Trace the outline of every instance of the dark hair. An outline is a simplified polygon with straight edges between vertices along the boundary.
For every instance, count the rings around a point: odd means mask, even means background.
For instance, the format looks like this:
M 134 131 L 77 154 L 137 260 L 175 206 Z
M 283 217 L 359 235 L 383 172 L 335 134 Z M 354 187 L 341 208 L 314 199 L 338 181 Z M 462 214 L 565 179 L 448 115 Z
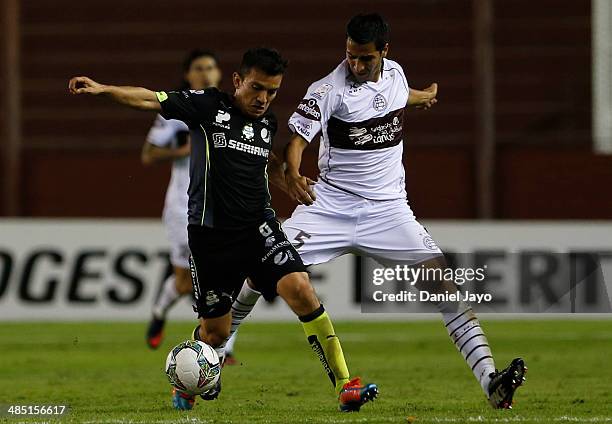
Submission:
M 377 13 L 372 13 L 370 14 L 359 14 L 353 17 L 348 23 L 346 29 L 347 37 L 349 37 L 358 44 L 367 44 L 374 41 L 377 50 L 382 51 L 390 39 L 390 27 L 383 17 Z
M 209 57 L 214 60 L 218 66 L 218 59 L 214 52 L 207 50 L 195 49 L 190 51 L 184 59 L 183 64 L 183 71 L 187 73 L 190 69 L 194 61 L 202 57 Z
M 204 57 L 208 57 L 214 60 L 215 64 L 218 66 L 219 62 L 217 57 L 215 53 L 209 50 L 198 49 L 194 49 L 187 54 L 184 59 L 182 65 L 183 73 L 187 73 L 190 69 L 193 62 L 200 58 Z M 183 77 L 181 84 L 181 89 L 186 90 L 190 88 L 189 84 Z
M 243 78 L 251 68 L 256 68 L 271 76 L 283 74 L 288 66 L 288 60 L 284 59 L 278 51 L 274 49 L 262 47 L 248 49 L 244 54 L 240 65 L 239 72 Z

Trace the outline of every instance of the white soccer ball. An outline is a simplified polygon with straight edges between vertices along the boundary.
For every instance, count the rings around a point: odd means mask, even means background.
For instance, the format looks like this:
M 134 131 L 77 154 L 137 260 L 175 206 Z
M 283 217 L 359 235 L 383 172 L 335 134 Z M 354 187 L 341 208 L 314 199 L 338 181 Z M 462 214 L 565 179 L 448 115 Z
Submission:
M 177 389 L 189 395 L 199 395 L 213 388 L 220 378 L 221 367 L 218 355 L 212 347 L 200 341 L 193 341 L 189 340 L 181 343 L 172 349 L 168 355 L 165 367 L 165 372 L 171 384 Z

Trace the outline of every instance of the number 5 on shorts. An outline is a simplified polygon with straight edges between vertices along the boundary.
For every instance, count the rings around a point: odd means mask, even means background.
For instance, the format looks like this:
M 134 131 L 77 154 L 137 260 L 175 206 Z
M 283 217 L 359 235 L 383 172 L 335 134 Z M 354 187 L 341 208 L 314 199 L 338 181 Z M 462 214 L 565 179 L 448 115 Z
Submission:
M 311 236 L 310 234 L 305 232 L 305 231 L 300 230 L 296 236 L 295 236 L 294 240 L 297 241 L 297 244 L 294 244 L 294 248 L 297 249 L 301 248 L 304 244 L 304 239 L 308 239 L 312 237 Z

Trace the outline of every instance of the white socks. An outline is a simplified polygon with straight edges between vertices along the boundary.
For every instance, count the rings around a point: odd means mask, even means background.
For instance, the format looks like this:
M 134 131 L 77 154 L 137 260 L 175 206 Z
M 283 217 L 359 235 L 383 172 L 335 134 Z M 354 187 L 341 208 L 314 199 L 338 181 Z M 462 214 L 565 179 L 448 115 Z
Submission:
M 233 347 L 236 337 L 236 333 L 240 324 L 249 314 L 255 305 L 261 294 L 253 289 L 248 284 L 246 279 L 241 289 L 233 303 L 231 308 L 232 316 L 232 321 L 229 340 L 226 343 L 226 352 L 232 353 Z
M 490 381 L 489 374 L 495 371 L 495 366 L 491 351 L 486 338 L 478 320 L 472 310 L 468 305 L 461 304 L 456 312 L 442 312 L 443 320 L 448 332 L 449 336 L 464 358 L 487 396 L 488 396 L 488 386 Z
M 176 289 L 176 282 L 174 274 L 173 274 L 164 281 L 163 286 L 153 307 L 153 314 L 155 318 L 160 319 L 164 319 L 167 313 L 171 306 L 175 303 L 177 299 L 181 297 L 181 294 L 178 293 Z
M 227 341 L 225 345 L 225 353 L 230 356 L 233 355 L 234 346 L 237 336 L 237 329 L 230 337 Z

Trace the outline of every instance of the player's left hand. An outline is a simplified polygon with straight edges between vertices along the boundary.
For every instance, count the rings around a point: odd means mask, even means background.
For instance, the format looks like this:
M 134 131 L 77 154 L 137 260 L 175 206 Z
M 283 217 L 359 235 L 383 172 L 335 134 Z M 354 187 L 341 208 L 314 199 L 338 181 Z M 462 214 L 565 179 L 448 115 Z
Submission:
M 423 90 L 423 94 L 422 101 L 419 105 L 415 106 L 419 109 L 423 109 L 427 110 L 437 103 L 437 99 L 436 99 L 438 88 L 437 83 L 433 83 L 428 87 Z
M 97 95 L 103 93 L 104 86 L 89 78 L 85 76 L 80 76 L 78 77 L 73 77 L 69 82 L 68 89 L 71 94 L 88 94 Z
M 316 195 L 312 187 L 316 182 L 307 177 L 297 174 L 292 175 L 286 172 L 285 177 L 289 196 L 296 200 L 299 203 L 308 206 L 313 204 L 316 199 Z

